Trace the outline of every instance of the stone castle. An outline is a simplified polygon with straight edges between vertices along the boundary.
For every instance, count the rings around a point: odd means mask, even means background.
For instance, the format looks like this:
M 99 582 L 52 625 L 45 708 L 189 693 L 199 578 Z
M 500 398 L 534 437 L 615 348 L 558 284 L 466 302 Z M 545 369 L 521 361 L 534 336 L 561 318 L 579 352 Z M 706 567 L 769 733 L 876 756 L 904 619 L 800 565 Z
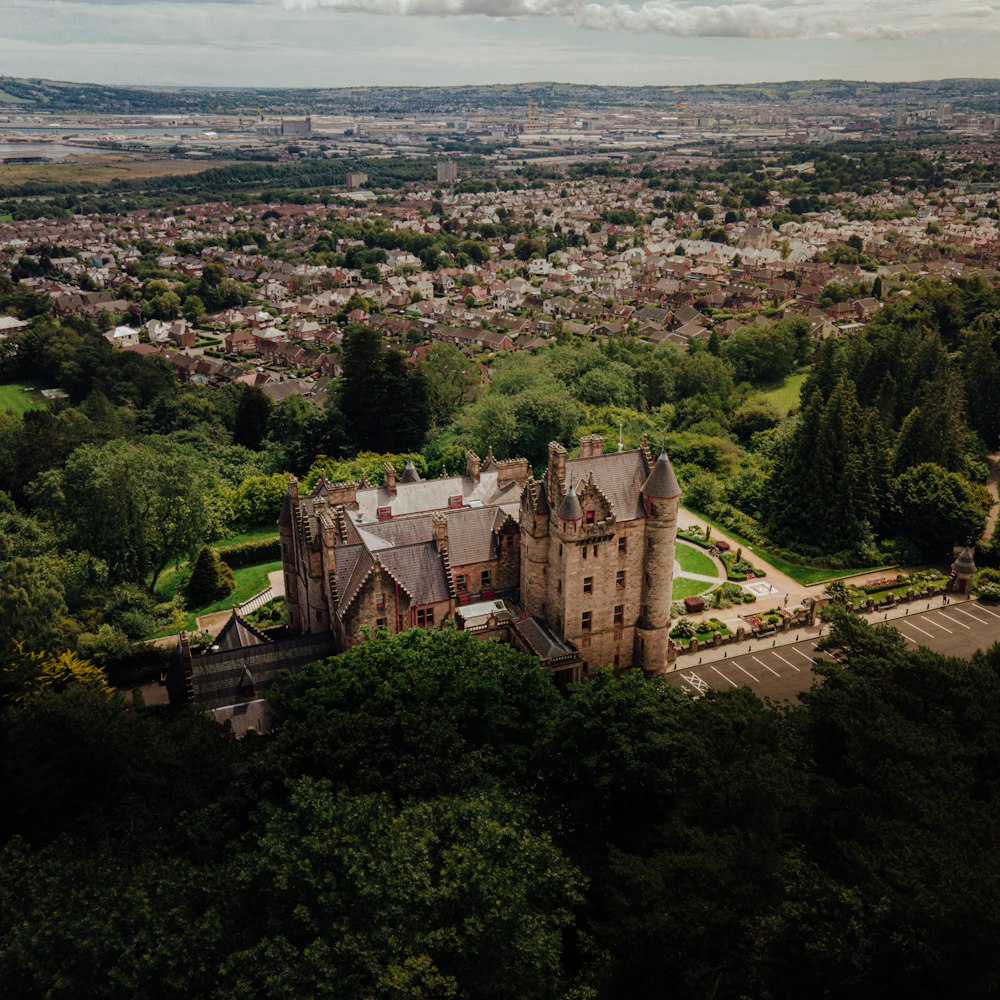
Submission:
M 670 638 L 672 582 L 680 489 L 666 453 L 654 458 L 644 437 L 640 449 L 604 453 L 604 439 L 593 434 L 580 440 L 580 457 L 570 460 L 563 445 L 551 443 L 544 477 L 536 481 L 526 459 L 498 461 L 468 453 L 465 475 L 423 480 L 409 462 L 400 477 L 387 463 L 383 486 L 320 481 L 308 495 L 300 495 L 296 480 L 290 482 L 279 521 L 289 629 L 303 636 L 329 634 L 335 649 L 349 649 L 377 627 L 396 632 L 415 627 L 433 628 L 449 622 L 487 637 L 497 637 L 539 657 L 562 681 L 575 680 L 604 664 L 660 672 L 674 656 Z

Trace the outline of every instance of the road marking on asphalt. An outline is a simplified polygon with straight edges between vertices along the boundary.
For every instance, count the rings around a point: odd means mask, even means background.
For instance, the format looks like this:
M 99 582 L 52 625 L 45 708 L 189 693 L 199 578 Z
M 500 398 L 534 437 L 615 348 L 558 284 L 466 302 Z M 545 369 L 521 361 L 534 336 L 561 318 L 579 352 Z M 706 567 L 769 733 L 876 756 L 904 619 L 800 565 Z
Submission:
M 943 612 L 939 612 L 939 614 L 953 624 L 958 625 L 968 630 L 971 630 L 971 627 L 964 623 Z
M 916 625 L 914 621 L 910 620 L 906 623 L 910 626 L 930 638 L 935 638 L 935 635 L 923 629 Z
M 759 683 L 759 679 L 750 673 L 745 669 L 737 662 L 734 661 L 733 664 L 756 683 Z
M 924 617 L 931 620 L 933 624 L 937 627 L 942 629 L 949 634 L 953 634 L 952 630 L 949 629 L 941 624 L 935 619 L 930 619 L 929 614 Z M 969 626 L 964 626 L 967 628 Z
M 777 677 L 780 677 L 780 674 L 779 674 L 769 666 L 761 660 L 757 656 L 752 657 L 755 661 Z
M 981 604 L 977 606 L 977 610 L 991 615 L 996 618 L 1000 618 L 1000 615 L 986 607 Z
M 916 645 L 920 645 L 919 641 L 913 638 L 903 631 L 902 628 L 897 627 L 897 631 L 904 637 L 904 639 Z
M 812 664 L 813 658 L 804 653 L 796 647 L 792 647 L 792 651 L 797 653 Z M 812 647 L 815 648 L 815 646 Z
M 710 665 L 712 670 L 725 680 L 732 686 L 735 688 L 739 686 L 724 674 L 715 667 Z
M 780 655 L 773 651 L 773 655 L 789 666 L 797 672 L 801 672 L 800 668 Z
M 961 609 L 956 608 L 955 611 L 964 615 L 970 618 L 980 624 L 986 625 L 990 624 L 987 620 L 979 618 L 972 614 Z
M 709 687 L 708 683 L 692 671 L 689 675 L 682 675 L 683 679 L 687 681 L 696 689 L 699 694 L 703 694 Z

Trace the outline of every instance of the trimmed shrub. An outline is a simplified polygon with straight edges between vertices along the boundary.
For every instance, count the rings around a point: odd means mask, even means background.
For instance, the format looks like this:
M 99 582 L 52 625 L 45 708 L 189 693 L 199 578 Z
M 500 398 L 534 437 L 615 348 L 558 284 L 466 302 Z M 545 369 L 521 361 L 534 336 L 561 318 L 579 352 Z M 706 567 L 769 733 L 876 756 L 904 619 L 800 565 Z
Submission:
M 221 547 L 217 550 L 221 558 L 232 568 L 240 568 L 265 562 L 272 562 L 281 558 L 280 541 L 278 536 L 255 540 Z
M 184 597 L 189 608 L 197 608 L 221 599 L 234 590 L 237 584 L 232 570 L 220 557 L 218 551 L 206 545 L 200 551 L 191 574 L 184 586 Z

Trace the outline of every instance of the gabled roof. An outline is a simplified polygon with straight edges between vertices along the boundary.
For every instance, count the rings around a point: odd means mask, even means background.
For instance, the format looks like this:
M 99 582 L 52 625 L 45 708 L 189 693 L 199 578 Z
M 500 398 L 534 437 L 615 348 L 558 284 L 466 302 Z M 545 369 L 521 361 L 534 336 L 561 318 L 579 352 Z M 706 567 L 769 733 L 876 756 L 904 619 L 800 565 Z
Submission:
M 612 505 L 616 519 L 620 521 L 645 517 L 641 494 L 642 487 L 648 476 L 649 471 L 642 453 L 638 451 L 625 451 L 604 454 L 587 458 L 578 458 L 567 461 L 567 472 L 578 480 L 593 472 L 595 482 Z
M 255 628 L 238 615 L 234 608 L 230 618 L 223 627 L 213 643 L 219 651 L 243 648 L 270 643 L 271 639 Z

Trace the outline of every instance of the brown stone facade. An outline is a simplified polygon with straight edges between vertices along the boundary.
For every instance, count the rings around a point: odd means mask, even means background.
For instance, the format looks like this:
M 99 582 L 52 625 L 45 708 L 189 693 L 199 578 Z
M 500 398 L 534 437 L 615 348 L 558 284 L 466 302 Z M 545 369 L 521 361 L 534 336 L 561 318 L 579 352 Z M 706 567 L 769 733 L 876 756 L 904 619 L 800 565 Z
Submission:
M 300 496 L 297 482 L 290 483 L 279 524 L 290 628 L 298 633 L 332 632 L 338 648 L 346 649 L 362 641 L 369 630 L 382 627 L 394 632 L 414 627 L 436 628 L 460 618 L 463 606 L 499 598 L 507 601 L 518 646 L 533 642 L 541 659 L 571 665 L 574 678 L 607 664 L 623 670 L 636 665 L 651 673 L 663 670 L 673 653 L 668 639 L 679 489 L 665 454 L 654 460 L 645 441 L 640 449 L 604 454 L 604 439 L 592 434 L 580 442 L 580 456 L 570 460 L 563 445 L 551 443 L 545 476 L 535 480 L 526 460 L 497 462 L 490 453 L 484 461 L 470 451 L 465 476 L 422 481 L 410 466 L 402 478 L 386 468 L 386 487 L 319 482 L 308 496 Z

